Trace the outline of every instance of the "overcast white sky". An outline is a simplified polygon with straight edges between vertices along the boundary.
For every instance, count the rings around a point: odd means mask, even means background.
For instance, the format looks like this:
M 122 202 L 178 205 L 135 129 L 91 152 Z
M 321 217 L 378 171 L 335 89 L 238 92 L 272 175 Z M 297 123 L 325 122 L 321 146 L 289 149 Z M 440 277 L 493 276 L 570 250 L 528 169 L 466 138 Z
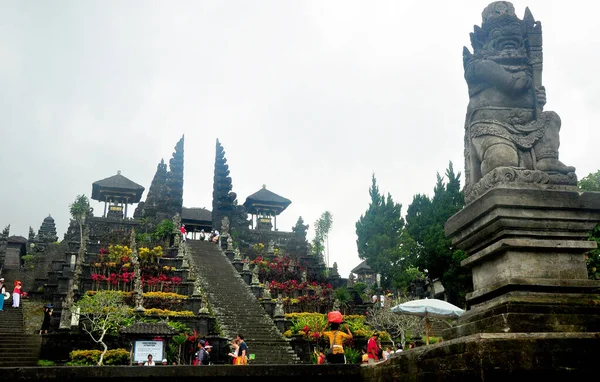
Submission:
M 223 143 L 239 203 L 266 184 L 270 190 L 293 201 L 278 219 L 278 228 L 288 232 L 301 215 L 314 235 L 313 224 L 324 210 L 333 213 L 333 225 L 330 238 L 330 263 L 337 262 L 342 277 L 360 262 L 356 248 L 355 223 L 368 207 L 372 173 L 376 175 L 380 189 L 402 204 L 404 214 L 415 193 L 432 194 L 437 172 L 443 173 L 452 160 L 457 171 L 463 171 L 463 125 L 468 98 L 462 70 L 462 46 L 470 46 L 469 36 L 474 24 L 481 24 L 481 11 L 490 1 L 334 1 L 320 0 L 224 1 L 14 1 L 0 0 L 0 229 L 11 223 L 11 234 L 27 236 L 29 225 L 37 232 L 44 217 L 54 216 L 61 240 L 69 221 L 68 206 L 79 193 L 91 196 L 92 182 L 114 175 L 117 171 L 148 189 L 160 158 L 170 159 L 175 143 L 185 133 L 185 165 L 184 206 L 211 208 L 215 139 Z M 560 157 L 567 164 L 576 166 L 579 178 L 597 170 L 600 117 L 599 34 L 597 27 L 598 3 L 587 1 L 528 0 L 512 2 L 521 18 L 527 5 L 544 27 L 544 81 L 549 99 L 545 109 L 557 111 L 563 120 Z M 97 215 L 103 208 L 94 202 Z

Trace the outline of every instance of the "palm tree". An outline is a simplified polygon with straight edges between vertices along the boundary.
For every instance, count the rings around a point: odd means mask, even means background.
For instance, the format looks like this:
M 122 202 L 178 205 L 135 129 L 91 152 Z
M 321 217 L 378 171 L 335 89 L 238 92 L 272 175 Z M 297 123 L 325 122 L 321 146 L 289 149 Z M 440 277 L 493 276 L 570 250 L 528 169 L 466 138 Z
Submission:
M 84 242 L 83 241 L 83 227 L 85 220 L 88 215 L 90 211 L 90 206 L 89 199 L 84 195 L 78 195 L 75 200 L 70 206 L 70 213 L 73 219 L 77 222 L 79 226 L 80 238 L 80 243 Z
M 329 274 L 329 252 L 328 239 L 328 235 L 331 230 L 332 224 L 333 224 L 332 215 L 329 211 L 325 211 L 317 221 L 315 224 L 316 232 L 316 236 L 320 239 L 324 241 L 326 249 L 325 251 L 326 257 L 327 274 Z
M 63 302 L 61 316 L 59 325 L 61 329 L 66 329 L 70 327 L 71 319 L 71 310 L 73 306 L 75 298 L 75 292 L 79 290 L 79 283 L 82 272 L 82 265 L 89 237 L 89 229 L 87 226 L 84 234 L 83 228 L 86 218 L 90 212 L 90 208 L 89 199 L 84 195 L 78 195 L 75 200 L 70 206 L 70 212 L 73 219 L 78 222 L 80 233 L 80 243 L 78 252 L 75 263 L 72 282 L 67 294 Z

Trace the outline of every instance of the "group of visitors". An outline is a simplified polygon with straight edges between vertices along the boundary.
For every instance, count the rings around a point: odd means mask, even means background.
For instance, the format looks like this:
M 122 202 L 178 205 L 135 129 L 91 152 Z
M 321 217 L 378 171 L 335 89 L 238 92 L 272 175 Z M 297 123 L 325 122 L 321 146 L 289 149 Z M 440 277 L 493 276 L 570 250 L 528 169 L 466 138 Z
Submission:
M 12 296 L 13 300 L 12 305 L 13 308 L 20 308 L 20 299 L 22 292 L 22 282 L 18 280 L 14 280 L 14 286 Z M 4 278 L 0 278 L 0 291 L 2 295 L 0 297 L 0 312 L 4 312 L 4 301 L 10 298 L 10 294 L 6 291 L 5 280 Z
M 244 336 L 242 334 L 238 334 L 236 338 L 231 341 L 231 347 L 232 351 L 228 354 L 233 365 L 248 365 L 248 349 L 247 345 L 244 340 Z
M 210 233 L 205 233 L 203 229 L 200 232 L 200 240 L 205 241 L 209 241 L 215 243 L 217 243 L 220 235 L 219 231 L 215 229 L 212 229 Z
M 212 229 L 210 233 L 207 233 L 202 229 L 199 234 L 199 239 L 202 241 L 211 241 L 209 242 L 217 243 L 220 235 L 219 231 L 215 229 Z M 181 238 L 183 242 L 186 242 L 187 236 L 187 232 L 186 228 L 184 224 L 183 223 L 179 229 L 181 234 Z

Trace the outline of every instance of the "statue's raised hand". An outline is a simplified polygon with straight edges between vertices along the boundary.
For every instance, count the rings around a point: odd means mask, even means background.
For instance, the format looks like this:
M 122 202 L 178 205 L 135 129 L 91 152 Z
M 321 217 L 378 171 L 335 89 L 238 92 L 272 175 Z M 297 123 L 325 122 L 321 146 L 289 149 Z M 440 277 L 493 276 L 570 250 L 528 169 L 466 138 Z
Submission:
M 531 88 L 532 84 L 532 77 L 524 72 L 521 72 L 513 74 L 512 82 L 512 90 L 514 94 L 519 94 L 524 92 Z
M 539 87 L 536 87 L 536 91 L 537 103 L 540 108 L 544 106 L 546 103 L 546 93 L 544 85 Z

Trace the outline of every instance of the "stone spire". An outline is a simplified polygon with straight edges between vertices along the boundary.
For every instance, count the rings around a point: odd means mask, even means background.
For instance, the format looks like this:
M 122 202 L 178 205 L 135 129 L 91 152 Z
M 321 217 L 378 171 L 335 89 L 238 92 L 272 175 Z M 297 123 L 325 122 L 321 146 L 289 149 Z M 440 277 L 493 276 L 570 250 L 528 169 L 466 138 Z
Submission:
M 56 242 L 58 239 L 55 222 L 53 218 L 50 215 L 44 219 L 41 225 L 37 235 L 37 240 L 43 242 L 51 243 L 52 242 Z
M 167 192 L 167 166 L 162 158 L 160 162 L 157 166 L 157 169 L 149 189 L 145 202 L 139 203 L 135 211 L 134 216 L 136 218 L 148 217 L 152 219 L 161 220 L 168 217 L 164 212 L 166 209 L 165 203 Z M 162 215 L 158 213 L 163 212 Z
M 172 156 L 169 162 L 169 170 L 166 181 L 167 189 L 167 212 L 170 217 L 182 213 L 183 199 L 184 167 L 184 136 L 182 136 L 175 146 Z
M 213 187 L 213 200 L 212 223 L 214 228 L 220 231 L 222 230 L 222 219 L 227 216 L 229 219 L 232 230 L 243 227 L 245 222 L 246 229 L 248 227 L 247 220 L 247 215 L 243 206 L 238 205 L 236 192 L 232 192 L 232 181 L 224 150 L 218 139 L 216 140 L 216 148 Z

